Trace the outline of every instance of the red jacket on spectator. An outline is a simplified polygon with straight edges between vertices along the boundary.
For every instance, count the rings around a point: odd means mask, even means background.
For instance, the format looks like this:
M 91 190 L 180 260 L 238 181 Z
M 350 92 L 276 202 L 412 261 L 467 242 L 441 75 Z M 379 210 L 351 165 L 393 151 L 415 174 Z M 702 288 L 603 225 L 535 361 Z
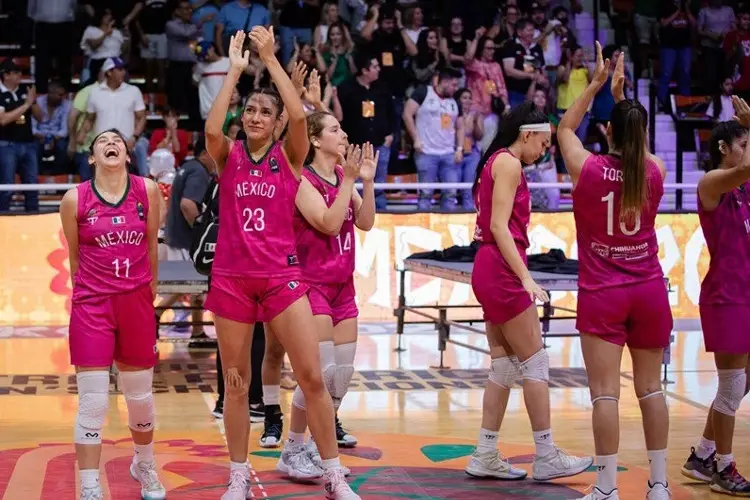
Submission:
M 178 129 L 177 131 L 179 144 L 180 144 L 179 152 L 172 151 L 175 157 L 175 165 L 177 169 L 184 161 L 188 153 L 189 146 L 192 139 L 192 133 L 186 130 Z M 148 154 L 151 155 L 156 150 L 158 145 L 165 139 L 167 133 L 167 129 L 157 129 L 152 133 L 149 144 Z

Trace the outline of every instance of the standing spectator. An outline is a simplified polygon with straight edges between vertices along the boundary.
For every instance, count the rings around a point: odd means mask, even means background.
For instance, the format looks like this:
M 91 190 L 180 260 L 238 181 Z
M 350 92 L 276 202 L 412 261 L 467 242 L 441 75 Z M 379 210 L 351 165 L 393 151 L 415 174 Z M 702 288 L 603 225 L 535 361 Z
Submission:
M 150 156 L 156 149 L 167 149 L 172 153 L 175 159 L 175 165 L 181 165 L 184 161 L 188 153 L 192 139 L 192 133 L 187 130 L 179 129 L 179 113 L 172 108 L 167 107 L 162 111 L 162 115 L 164 123 L 164 128 L 154 130 L 150 138 L 148 152 Z
M 192 9 L 189 0 L 180 0 L 175 4 L 174 17 L 166 25 L 165 30 L 167 38 L 168 58 L 169 62 L 166 86 L 168 102 L 170 106 L 180 112 L 185 112 L 189 114 L 192 130 L 200 129 L 199 102 L 196 88 L 192 85 L 186 85 L 192 78 L 196 58 L 193 47 L 200 34 L 199 28 L 191 22 Z
M 320 0 L 273 0 L 277 7 L 280 8 L 279 21 L 279 31 L 282 48 L 281 61 L 284 66 L 288 64 L 295 47 L 295 39 L 297 44 L 312 44 L 313 40 L 313 29 L 315 28 L 320 17 Z
M 102 68 L 106 78 L 103 83 L 94 87 L 91 92 L 87 104 L 87 117 L 86 122 L 79 132 L 78 142 L 83 144 L 89 132 L 93 130 L 95 135 L 109 129 L 117 129 L 126 139 L 128 148 L 134 156 L 130 158 L 135 162 L 139 175 L 148 176 L 148 165 L 147 158 L 148 140 L 138 141 L 139 137 L 144 131 L 146 123 L 146 110 L 142 94 L 139 88 L 124 82 L 125 76 L 125 66 L 123 60 L 115 58 L 106 60 Z
M 587 67 L 584 61 L 583 49 L 579 46 L 573 46 L 565 49 L 557 74 L 558 89 L 557 98 L 557 112 L 560 119 L 565 113 L 582 94 L 588 86 L 593 75 L 593 71 Z M 576 130 L 576 134 L 581 143 L 585 144 L 590 117 L 588 111 L 582 119 L 580 125 Z
M 90 147 L 95 135 L 92 131 L 87 134 L 81 132 L 87 121 L 87 105 L 90 94 L 94 88 L 101 85 L 105 80 L 104 71 L 99 71 L 97 81 L 81 89 L 75 96 L 68 120 L 69 135 L 68 142 L 68 154 L 73 156 L 74 165 L 82 183 L 93 178 L 92 167 L 89 163 L 90 151 Z
M 22 183 L 37 184 L 39 170 L 38 153 L 32 132 L 32 115 L 40 120 L 43 114 L 36 102 L 36 92 L 34 88 L 21 84 L 22 70 L 11 58 L 7 58 L 0 65 L 0 184 L 14 184 L 16 172 L 20 173 Z M 38 191 L 25 191 L 24 198 L 26 212 L 38 212 Z M 3 190 L 0 194 L 0 212 L 7 212 L 10 208 L 11 192 Z
M 434 77 L 439 71 L 447 66 L 447 61 L 439 49 L 439 36 L 436 30 L 430 28 L 421 30 L 418 36 L 417 47 L 418 52 L 417 56 L 411 59 L 411 69 L 413 73 L 416 84 L 429 85 Z
M 691 38 L 696 22 L 685 0 L 662 0 L 662 5 L 660 13 L 660 40 L 661 44 L 660 55 L 660 74 L 657 95 L 662 106 L 668 109 L 670 108 L 668 97 L 669 85 L 673 74 L 677 69 L 678 95 L 690 95 L 690 74 L 693 52 Z
M 470 44 L 466 56 L 466 64 L 465 68 L 468 87 L 471 91 L 474 103 L 473 108 L 483 119 L 484 136 L 480 144 L 481 151 L 486 151 L 498 130 L 499 114 L 507 114 L 510 110 L 508 92 L 500 64 L 495 61 L 495 43 L 493 39 L 483 36 L 486 30 L 480 27 L 476 32 L 476 37 Z
M 146 0 L 139 3 L 143 6 L 136 20 L 136 28 L 139 34 L 141 47 L 140 55 L 145 61 L 145 77 L 146 81 L 145 88 L 147 92 L 154 92 L 154 79 L 156 79 L 156 87 L 160 92 L 164 90 L 167 53 L 167 37 L 165 31 L 166 25 L 172 16 L 168 0 Z
M 463 160 L 460 166 L 460 172 L 459 176 L 460 182 L 473 183 L 476 175 L 476 170 L 481 158 L 481 152 L 479 147 L 479 143 L 482 139 L 484 135 L 483 120 L 472 108 L 473 101 L 471 91 L 465 87 L 457 91 L 454 97 L 459 106 L 460 114 L 459 118 L 463 123 L 464 136 L 463 149 Z M 466 210 L 475 210 L 475 205 L 471 189 L 466 189 L 461 192 L 461 201 L 462 207 Z
M 76 0 L 29 0 L 27 11 L 29 17 L 35 21 L 34 29 L 35 49 L 35 80 L 39 94 L 46 94 L 53 61 L 56 62 L 58 77 L 63 86 L 67 87 L 71 84 L 72 58 L 73 23 L 75 16 Z
M 198 86 L 200 113 L 202 120 L 205 120 L 212 105 L 222 86 L 230 67 L 229 57 L 220 56 L 218 48 L 215 43 L 209 40 L 203 40 L 196 47 L 198 63 L 194 67 L 192 79 Z
M 108 11 L 97 12 L 92 22 L 84 31 L 81 39 L 80 46 L 85 57 L 81 80 L 86 82 L 91 78 L 96 78 L 105 60 L 109 58 L 120 58 L 125 39 L 121 31 L 115 27 L 115 20 Z
M 67 154 L 68 148 L 68 120 L 72 105 L 67 98 L 67 92 L 60 82 L 53 80 L 48 87 L 48 94 L 37 97 L 37 103 L 41 112 L 41 119 L 32 118 L 32 132 L 37 142 L 39 152 L 38 157 L 41 164 L 43 158 L 53 158 L 53 166 L 52 171 L 56 174 L 67 174 L 69 159 Z
M 497 53 L 498 58 L 498 62 L 501 62 L 500 56 L 502 55 L 505 44 L 513 41 L 516 36 L 517 23 L 520 18 L 520 11 L 517 6 L 509 3 L 505 9 L 504 16 L 501 8 L 498 12 L 498 16 L 487 34 L 500 49 Z
M 316 51 L 318 69 L 321 75 L 334 86 L 338 86 L 356 72 L 356 67 L 353 57 L 352 52 L 354 48 L 349 38 L 345 27 L 341 22 L 337 22 L 325 27 L 327 28 L 327 39 L 320 49 Z
M 531 17 L 536 29 L 539 33 L 535 35 L 534 42 L 540 45 L 543 49 L 543 55 L 545 66 L 545 74 L 552 88 L 556 85 L 557 66 L 559 66 L 566 37 L 567 29 L 558 18 L 548 19 L 545 11 L 537 2 L 532 5 L 532 13 Z
M 750 12 L 746 11 L 741 11 L 738 15 L 737 29 L 728 33 L 723 42 L 723 48 L 730 66 L 728 73 L 732 76 L 734 84 L 734 89 L 746 99 L 750 98 Z
M 229 41 L 236 31 L 241 30 L 248 32 L 255 26 L 270 26 L 270 14 L 266 7 L 252 0 L 234 0 L 221 7 L 215 29 L 214 40 L 219 50 L 219 55 L 226 56 L 228 52 Z
M 702 73 L 705 77 L 705 86 L 710 93 L 714 93 L 726 74 L 726 66 L 725 55 L 722 49 L 722 43 L 726 35 L 733 27 L 735 23 L 735 16 L 732 8 L 723 4 L 722 0 L 710 0 L 707 6 L 699 10 L 697 25 L 697 31 L 699 35 L 705 69 Z
M 368 3 L 373 3 L 367 0 L 338 0 L 338 6 L 339 14 L 345 23 L 346 22 L 354 30 L 358 32 L 360 31 L 365 22 L 365 19 L 368 13 Z
M 552 145 L 536 163 L 524 167 L 524 174 L 528 182 L 549 183 L 554 183 L 558 182 L 556 165 L 555 160 L 556 146 Z M 544 209 L 555 210 L 559 208 L 560 192 L 560 188 L 551 188 L 531 189 L 531 197 L 532 207 Z M 541 89 L 534 92 L 531 99 L 538 111 L 547 114 L 548 103 L 547 93 Z M 553 135 L 559 120 L 557 117 L 553 115 L 550 118 L 550 123 L 553 128 Z
M 191 0 L 192 14 L 191 19 L 192 23 L 201 28 L 201 37 L 203 40 L 214 41 L 215 28 L 218 21 L 219 8 L 217 5 L 217 0 Z
M 321 46 L 328 41 L 328 37 L 329 27 L 335 23 L 340 23 L 339 9 L 338 4 L 329 2 L 328 2 L 323 5 L 322 10 L 321 21 L 316 27 L 313 33 L 313 47 L 320 52 Z M 348 30 L 346 30 L 346 37 L 351 43 L 351 39 Z M 345 25 L 341 24 L 346 29 Z
M 548 86 L 548 80 L 542 71 L 545 67 L 544 55 L 541 46 L 534 42 L 534 25 L 529 19 L 520 19 L 516 25 L 516 39 L 505 44 L 501 57 L 506 78 L 511 108 L 522 104 L 526 99 L 531 81 L 535 80 L 538 88 Z
M 404 12 L 404 25 L 406 33 L 413 43 L 417 44 L 421 32 L 426 29 L 423 25 L 424 19 L 423 9 L 417 5 L 406 9 Z
M 334 114 L 348 133 L 350 144 L 363 144 L 367 142 L 379 147 L 379 160 L 376 168 L 375 183 L 384 183 L 387 175 L 393 141 L 392 124 L 394 122 L 392 102 L 388 89 L 379 81 L 380 69 L 377 56 L 359 53 L 354 57 L 357 70 L 356 76 L 343 83 L 334 94 L 332 101 Z M 377 190 L 376 195 L 376 208 L 383 211 L 388 207 L 384 190 Z
M 452 69 L 445 69 L 439 73 L 435 85 L 421 85 L 416 88 L 406 103 L 403 114 L 404 124 L 413 141 L 418 178 L 419 183 L 455 183 L 459 181 L 459 169 L 463 159 L 463 145 L 465 137 L 464 122 L 458 119 L 460 109 L 453 96 L 458 88 L 459 72 Z M 454 210 L 457 204 L 456 189 L 441 189 L 440 209 L 445 210 Z M 432 208 L 433 189 L 421 189 L 419 193 L 418 209 L 426 212 Z
M 660 6 L 660 2 L 653 0 L 634 0 L 634 17 L 636 36 L 638 44 L 635 73 L 638 77 L 642 78 L 647 77 L 649 63 L 648 59 L 651 45 L 659 47 Z
M 452 67 L 463 71 L 464 66 L 465 56 L 470 42 L 464 34 L 464 26 L 463 21 L 460 17 L 454 16 L 450 21 L 448 30 L 448 34 L 440 39 L 440 50 L 448 65 Z

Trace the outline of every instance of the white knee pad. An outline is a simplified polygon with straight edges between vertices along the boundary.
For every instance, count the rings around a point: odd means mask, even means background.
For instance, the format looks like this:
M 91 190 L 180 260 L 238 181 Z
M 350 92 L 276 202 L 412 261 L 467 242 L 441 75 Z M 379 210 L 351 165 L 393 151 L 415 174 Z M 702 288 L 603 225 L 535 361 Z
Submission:
M 292 400 L 292 404 L 296 407 L 306 412 L 305 402 L 305 398 L 302 390 L 298 385 L 295 390 L 293 394 Z
M 729 416 L 734 416 L 740 404 L 745 392 L 746 374 L 744 369 L 731 369 L 727 370 L 718 370 L 718 376 L 719 380 L 716 398 L 713 403 L 713 410 Z
M 153 369 L 125 372 L 121 371 L 119 374 L 121 391 L 125 397 L 128 413 L 129 427 L 136 432 L 148 432 L 154 430 L 154 404 L 152 391 L 153 373 Z
M 102 436 L 102 430 L 108 409 L 108 402 L 110 379 L 109 371 L 85 371 L 76 374 L 79 399 L 78 413 L 74 430 L 74 442 L 78 444 L 89 445 L 101 444 Z
M 520 372 L 519 368 L 520 364 L 518 360 L 515 356 L 508 356 L 492 359 L 491 366 L 489 373 L 489 381 L 503 388 L 510 389 L 516 382 L 520 376 Z
M 524 380 L 531 380 L 543 382 L 549 382 L 549 357 L 547 351 L 543 348 L 542 348 L 526 360 L 520 363 L 520 370 Z
M 319 350 L 321 370 L 324 384 L 329 394 L 333 395 L 334 389 L 334 381 L 336 369 L 335 354 L 334 345 L 332 341 L 319 342 Z
M 354 366 L 350 364 L 348 365 L 337 365 L 334 380 L 334 390 L 332 394 L 335 409 L 340 408 L 341 401 L 348 391 L 349 385 L 354 373 Z

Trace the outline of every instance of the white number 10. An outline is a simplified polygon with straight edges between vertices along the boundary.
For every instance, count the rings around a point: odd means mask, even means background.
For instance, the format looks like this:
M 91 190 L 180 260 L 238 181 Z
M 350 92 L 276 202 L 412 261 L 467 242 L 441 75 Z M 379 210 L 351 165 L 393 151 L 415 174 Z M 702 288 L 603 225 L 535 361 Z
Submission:
M 607 233 L 610 237 L 614 235 L 614 192 L 609 192 L 609 194 L 601 198 L 602 201 L 607 203 Z M 620 232 L 626 236 L 633 236 L 640 230 L 641 224 L 640 214 L 635 220 L 635 224 L 632 230 L 628 230 L 624 221 L 620 220 L 619 225 Z
M 114 267 L 115 272 L 115 276 L 119 278 L 123 277 L 124 278 L 129 278 L 129 272 L 130 264 L 129 257 L 121 261 L 118 259 L 113 260 L 112 263 Z M 123 272 L 121 276 L 121 263 L 122 265 Z
M 341 255 L 351 250 L 352 240 L 352 232 L 347 232 L 342 242 L 341 234 L 338 234 L 336 237 L 338 243 L 340 254 Z

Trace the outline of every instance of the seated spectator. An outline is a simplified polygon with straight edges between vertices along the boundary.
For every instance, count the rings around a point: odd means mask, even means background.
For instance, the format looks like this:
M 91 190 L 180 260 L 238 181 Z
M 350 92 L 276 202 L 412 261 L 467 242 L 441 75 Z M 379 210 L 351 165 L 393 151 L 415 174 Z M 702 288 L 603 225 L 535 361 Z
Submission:
M 300 43 L 295 39 L 293 39 L 293 50 L 289 59 L 289 61 L 286 67 L 288 73 L 290 73 L 298 61 L 303 62 L 307 67 L 308 72 L 317 67 L 316 52 L 311 43 L 306 42 Z
M 211 107 L 219 92 L 230 67 L 229 57 L 219 55 L 218 49 L 214 42 L 209 40 L 205 40 L 198 43 L 195 48 L 198 62 L 194 66 L 192 79 L 194 83 L 198 85 L 199 104 L 201 119 L 206 120 Z
M 91 24 L 84 30 L 80 44 L 84 57 L 83 70 L 81 74 L 81 80 L 86 83 L 92 78 L 96 78 L 105 60 L 109 58 L 117 58 L 121 56 L 125 39 L 122 32 L 115 27 L 115 20 L 109 12 L 103 10 L 97 13 Z
M 706 115 L 712 118 L 717 122 L 729 121 L 733 119 L 734 115 L 734 107 L 732 103 L 732 97 L 734 90 L 732 79 L 728 77 L 724 79 L 718 92 L 714 94 L 713 98 L 706 111 Z
M 317 67 L 320 74 L 324 76 L 324 80 L 330 82 L 333 86 L 338 86 L 356 72 L 356 67 L 352 55 L 354 47 L 351 41 L 348 37 L 345 26 L 341 23 L 336 22 L 330 25 L 327 30 L 327 38 L 325 42 L 316 53 L 317 59 Z
M 68 148 L 68 121 L 72 106 L 67 97 L 67 92 L 59 82 L 53 81 L 48 84 L 48 94 L 38 97 L 37 103 L 41 111 L 41 120 L 32 117 L 32 132 L 37 142 L 40 165 L 43 159 L 50 159 L 52 163 L 51 171 L 55 174 L 67 174 L 69 159 L 67 154 Z
M 438 32 L 434 29 L 422 29 L 418 36 L 417 45 L 418 55 L 411 59 L 411 68 L 415 81 L 416 85 L 429 85 L 440 69 L 447 67 L 447 61 L 439 49 L 439 39 Z
M 42 119 L 42 112 L 36 102 L 36 93 L 35 88 L 22 84 L 22 69 L 10 58 L 6 58 L 0 65 L 0 184 L 15 184 L 15 174 L 19 172 L 22 183 L 33 184 L 38 183 L 39 165 L 37 148 L 32 133 L 32 116 Z M 25 212 L 37 212 L 39 207 L 38 191 L 24 191 Z M 0 194 L 0 212 L 9 212 L 12 192 L 3 190 Z
M 554 183 L 558 182 L 555 158 L 556 152 L 556 146 L 552 145 L 547 151 L 544 156 L 535 163 L 524 168 L 524 173 L 528 182 L 545 183 Z M 536 188 L 531 190 L 532 208 L 556 210 L 559 206 L 560 194 L 560 188 Z M 546 114 L 550 115 L 550 122 L 553 127 L 553 132 L 560 120 L 550 112 L 549 114 L 549 109 L 546 92 L 540 89 L 535 92 L 532 99 L 538 110 Z
M 243 129 L 241 119 L 238 117 L 230 121 L 227 128 L 226 134 L 232 141 L 237 140 L 238 135 Z
M 464 182 L 473 183 L 476 175 L 476 170 L 481 158 L 481 154 L 479 143 L 482 139 L 484 135 L 483 118 L 473 110 L 473 101 L 471 91 L 465 87 L 457 91 L 454 97 L 459 106 L 460 114 L 459 118 L 462 122 L 463 130 L 465 135 L 463 145 L 463 160 L 460 165 L 459 182 Z M 461 201 L 462 207 L 466 210 L 475 210 L 475 205 L 471 189 L 466 189 L 461 192 Z
M 192 133 L 186 130 L 178 128 L 179 124 L 179 114 L 174 108 L 165 107 L 162 113 L 165 127 L 153 131 L 149 143 L 148 154 L 151 155 L 156 149 L 167 149 L 175 156 L 175 165 L 181 165 L 184 161 L 189 152 L 190 145 L 192 141 Z
M 240 119 L 243 111 L 242 106 L 242 99 L 239 91 L 235 88 L 233 91 L 227 113 L 225 119 L 223 129 L 224 129 L 224 133 L 228 133 L 229 124 L 236 119 Z

